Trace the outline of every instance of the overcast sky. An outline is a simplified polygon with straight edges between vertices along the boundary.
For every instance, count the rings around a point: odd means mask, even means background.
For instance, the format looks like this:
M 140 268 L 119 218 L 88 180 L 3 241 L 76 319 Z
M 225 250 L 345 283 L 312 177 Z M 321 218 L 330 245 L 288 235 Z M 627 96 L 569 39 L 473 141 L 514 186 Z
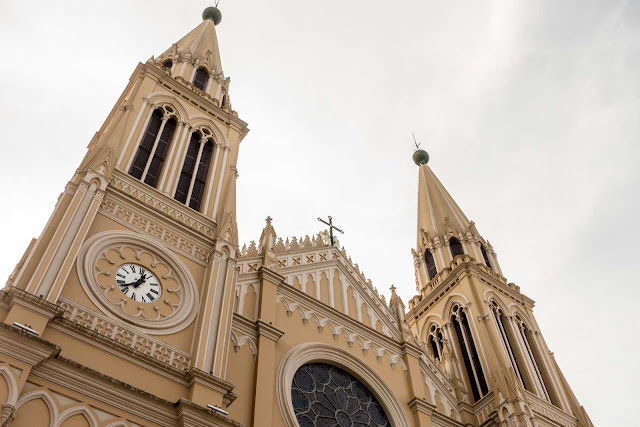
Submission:
M 218 29 L 223 69 L 232 80 L 230 93 L 234 108 L 252 129 L 242 144 L 239 162 L 238 219 L 241 242 L 259 238 L 266 215 L 272 215 L 277 233 L 286 238 L 319 232 L 317 217 L 331 215 L 345 233 L 339 240 L 376 286 L 388 296 L 392 282 L 406 302 L 415 292 L 413 262 L 410 252 L 416 241 L 417 167 L 411 162 L 413 131 L 431 157 L 430 166 L 483 236 L 493 244 L 506 277 L 537 302 L 536 317 L 547 342 L 578 397 L 597 426 L 637 426 L 639 337 L 639 279 L 640 159 L 640 1 L 376 1 L 221 1 L 223 20 Z M 205 1 L 0 1 L 0 31 L 3 59 L 0 69 L 0 171 L 3 206 L 0 216 L 0 278 L 8 276 L 32 237 L 38 236 L 65 184 L 85 154 L 85 148 L 120 95 L 137 63 L 159 54 L 198 24 Z

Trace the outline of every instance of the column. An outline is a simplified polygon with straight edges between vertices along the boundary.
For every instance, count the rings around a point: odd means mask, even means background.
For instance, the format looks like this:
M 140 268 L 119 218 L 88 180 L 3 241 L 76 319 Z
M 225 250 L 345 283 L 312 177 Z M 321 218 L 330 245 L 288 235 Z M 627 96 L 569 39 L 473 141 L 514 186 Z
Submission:
M 284 277 L 274 271 L 262 266 L 259 271 L 260 285 L 257 326 L 258 332 L 258 350 L 255 383 L 255 395 L 253 413 L 254 427 L 268 427 L 272 425 L 275 393 L 275 376 L 276 372 L 275 355 L 276 343 L 284 333 L 273 325 L 276 320 L 276 311 L 277 305 L 276 300 L 278 286 L 284 282 Z

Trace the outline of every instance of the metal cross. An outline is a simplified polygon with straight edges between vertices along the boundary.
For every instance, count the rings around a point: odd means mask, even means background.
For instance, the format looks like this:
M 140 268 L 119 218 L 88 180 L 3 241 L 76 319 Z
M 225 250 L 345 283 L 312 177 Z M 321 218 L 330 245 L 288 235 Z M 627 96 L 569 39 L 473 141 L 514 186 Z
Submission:
M 334 229 L 338 231 L 344 235 L 344 231 L 336 227 L 332 224 L 332 217 L 328 215 L 329 222 L 324 221 L 324 220 L 319 217 L 318 218 L 319 221 L 329 226 L 330 238 L 331 246 L 334 246 L 334 238 L 333 231 Z

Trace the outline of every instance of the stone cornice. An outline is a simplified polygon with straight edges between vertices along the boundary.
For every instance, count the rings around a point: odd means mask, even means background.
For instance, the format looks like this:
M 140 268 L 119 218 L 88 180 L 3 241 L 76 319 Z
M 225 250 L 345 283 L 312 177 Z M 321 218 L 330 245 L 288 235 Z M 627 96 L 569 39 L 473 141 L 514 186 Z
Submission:
M 248 124 L 238 117 L 216 105 L 210 100 L 196 93 L 185 85 L 174 78 L 168 75 L 156 66 L 148 66 L 146 63 L 143 67 L 145 72 L 154 76 L 158 82 L 173 92 L 181 94 L 181 98 L 187 100 L 189 103 L 211 115 L 226 125 L 231 125 L 238 130 L 243 138 L 249 131 Z
M 195 233 L 199 234 L 206 240 L 215 238 L 216 223 L 215 219 L 210 218 L 162 193 L 158 190 L 134 178 L 115 167 L 109 187 L 118 191 L 161 214 L 172 222 L 177 222 L 185 228 L 190 230 Z
M 70 389 L 87 397 L 108 406 L 112 407 L 125 414 L 131 414 L 136 422 L 145 421 L 154 425 L 170 427 L 176 426 L 176 419 L 174 403 L 161 398 L 117 379 L 104 374 L 64 357 L 59 356 L 55 359 L 51 359 L 31 371 L 31 375 L 64 388 Z M 136 407 L 136 411 L 131 409 Z
M 31 366 L 36 366 L 46 360 L 59 354 L 61 348 L 54 344 L 21 329 L 5 323 L 0 322 L 0 354 L 2 354 Z
M 409 407 L 412 413 L 420 412 L 430 416 L 432 415 L 432 413 L 437 411 L 436 407 L 432 404 L 418 398 L 414 397 L 414 398 L 410 400 L 407 404 Z
M 222 426 L 230 426 L 239 427 L 243 425 L 211 409 L 203 407 L 183 398 L 181 398 L 176 404 L 178 412 L 178 425 L 197 427 Z
M 253 338 L 257 338 L 258 335 L 255 322 L 235 312 L 233 314 L 233 319 L 232 328 L 237 330 L 246 335 Z
M 357 320 L 327 305 L 292 286 L 281 286 L 278 290 L 279 295 L 301 304 L 307 309 L 309 309 L 331 320 L 340 325 L 365 337 L 378 346 L 383 347 L 397 354 L 401 354 L 401 341 L 391 338 L 363 324 Z
M 468 275 L 474 277 L 515 301 L 526 305 L 531 308 L 533 301 L 521 293 L 516 288 L 512 283 L 513 288 L 506 283 L 498 280 L 490 275 L 474 262 L 466 261 L 460 263 L 433 289 L 416 303 L 410 304 L 411 309 L 407 312 L 406 317 L 408 320 L 413 322 L 444 296 L 448 290 L 458 283 L 463 276 Z M 417 295 L 411 302 L 415 301 L 421 296 Z
M 278 259 L 285 257 L 299 256 L 304 260 L 309 255 L 313 255 L 317 261 L 309 263 L 303 262 L 299 265 L 291 266 L 280 266 L 277 271 L 285 277 L 285 282 L 291 288 L 291 283 L 287 282 L 287 276 L 292 276 L 298 274 L 314 273 L 320 270 L 328 270 L 333 268 L 341 273 L 346 281 L 357 290 L 360 296 L 397 340 L 401 339 L 397 324 L 391 312 L 364 276 L 345 256 L 342 251 L 329 247 L 321 247 L 298 252 L 278 255 Z M 260 257 L 249 258 L 245 257 L 238 260 L 240 274 L 238 278 L 239 283 L 248 281 L 247 277 L 250 277 L 262 268 Z M 335 251 L 335 256 L 325 260 L 317 260 L 321 252 Z M 249 267 L 249 271 L 241 271 L 247 267 Z
M 10 299 L 10 305 L 19 305 L 29 310 L 37 313 L 45 317 L 50 319 L 61 316 L 64 311 L 62 308 L 55 304 L 54 304 L 16 287 L 12 287 L 8 292 Z M 43 331 L 37 331 L 41 333 Z
M 260 281 L 266 280 L 274 284 L 279 285 L 285 281 L 285 277 L 274 271 L 266 267 L 262 266 L 258 271 Z
M 423 349 L 421 349 L 415 345 L 410 343 L 404 342 L 401 346 L 402 350 L 402 354 L 409 355 L 418 359 L 420 359 L 423 354 L 424 354 L 422 350 Z
M 192 367 L 187 375 L 187 380 L 190 387 L 195 383 L 197 383 L 212 390 L 224 395 L 231 392 L 236 385 L 230 383 L 204 371 L 198 368 Z
M 156 374 L 164 377 L 185 386 L 187 385 L 185 378 L 185 371 L 163 362 L 140 351 L 125 345 L 113 339 L 89 329 L 70 320 L 62 318 L 59 318 L 49 325 L 51 328 L 63 333 L 85 343 L 88 339 L 92 345 L 105 352 L 139 366 L 152 371 Z
M 277 328 L 271 324 L 259 319 L 257 322 L 257 330 L 259 335 L 267 338 L 275 342 L 276 342 L 283 336 L 285 332 Z

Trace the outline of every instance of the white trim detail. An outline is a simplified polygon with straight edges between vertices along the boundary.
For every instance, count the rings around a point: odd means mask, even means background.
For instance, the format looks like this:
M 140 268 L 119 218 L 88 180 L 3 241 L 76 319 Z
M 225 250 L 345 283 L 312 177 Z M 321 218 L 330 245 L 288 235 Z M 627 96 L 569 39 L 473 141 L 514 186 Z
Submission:
M 139 328 L 142 332 L 155 335 L 165 335 L 177 332 L 188 326 L 195 318 L 199 310 L 198 290 L 194 280 L 186 266 L 166 248 L 160 245 L 154 240 L 140 234 L 124 231 L 105 231 L 97 234 L 86 240 L 79 252 L 77 263 L 77 272 L 82 286 L 88 296 L 99 309 L 110 318 L 122 320 Z M 123 310 L 121 305 L 114 305 L 105 294 L 109 291 L 102 288 L 95 277 L 99 274 L 107 274 L 97 270 L 96 263 L 110 249 L 120 250 L 124 246 L 130 247 L 139 253 L 146 252 L 153 256 L 157 264 L 164 264 L 171 274 L 166 277 L 172 276 L 179 286 L 173 293 L 179 296 L 180 301 L 177 307 L 172 306 L 172 313 L 166 317 L 158 315 L 157 319 L 149 319 L 142 316 L 133 316 Z
M 346 370 L 366 385 L 375 396 L 383 408 L 393 427 L 409 427 L 410 423 L 404 411 L 393 393 L 384 382 L 366 363 L 342 349 L 317 342 L 301 344 L 291 349 L 281 360 L 276 377 L 276 395 L 285 426 L 290 427 L 298 427 L 292 403 L 291 388 L 293 377 L 297 370 L 304 364 L 315 362 L 329 363 Z

